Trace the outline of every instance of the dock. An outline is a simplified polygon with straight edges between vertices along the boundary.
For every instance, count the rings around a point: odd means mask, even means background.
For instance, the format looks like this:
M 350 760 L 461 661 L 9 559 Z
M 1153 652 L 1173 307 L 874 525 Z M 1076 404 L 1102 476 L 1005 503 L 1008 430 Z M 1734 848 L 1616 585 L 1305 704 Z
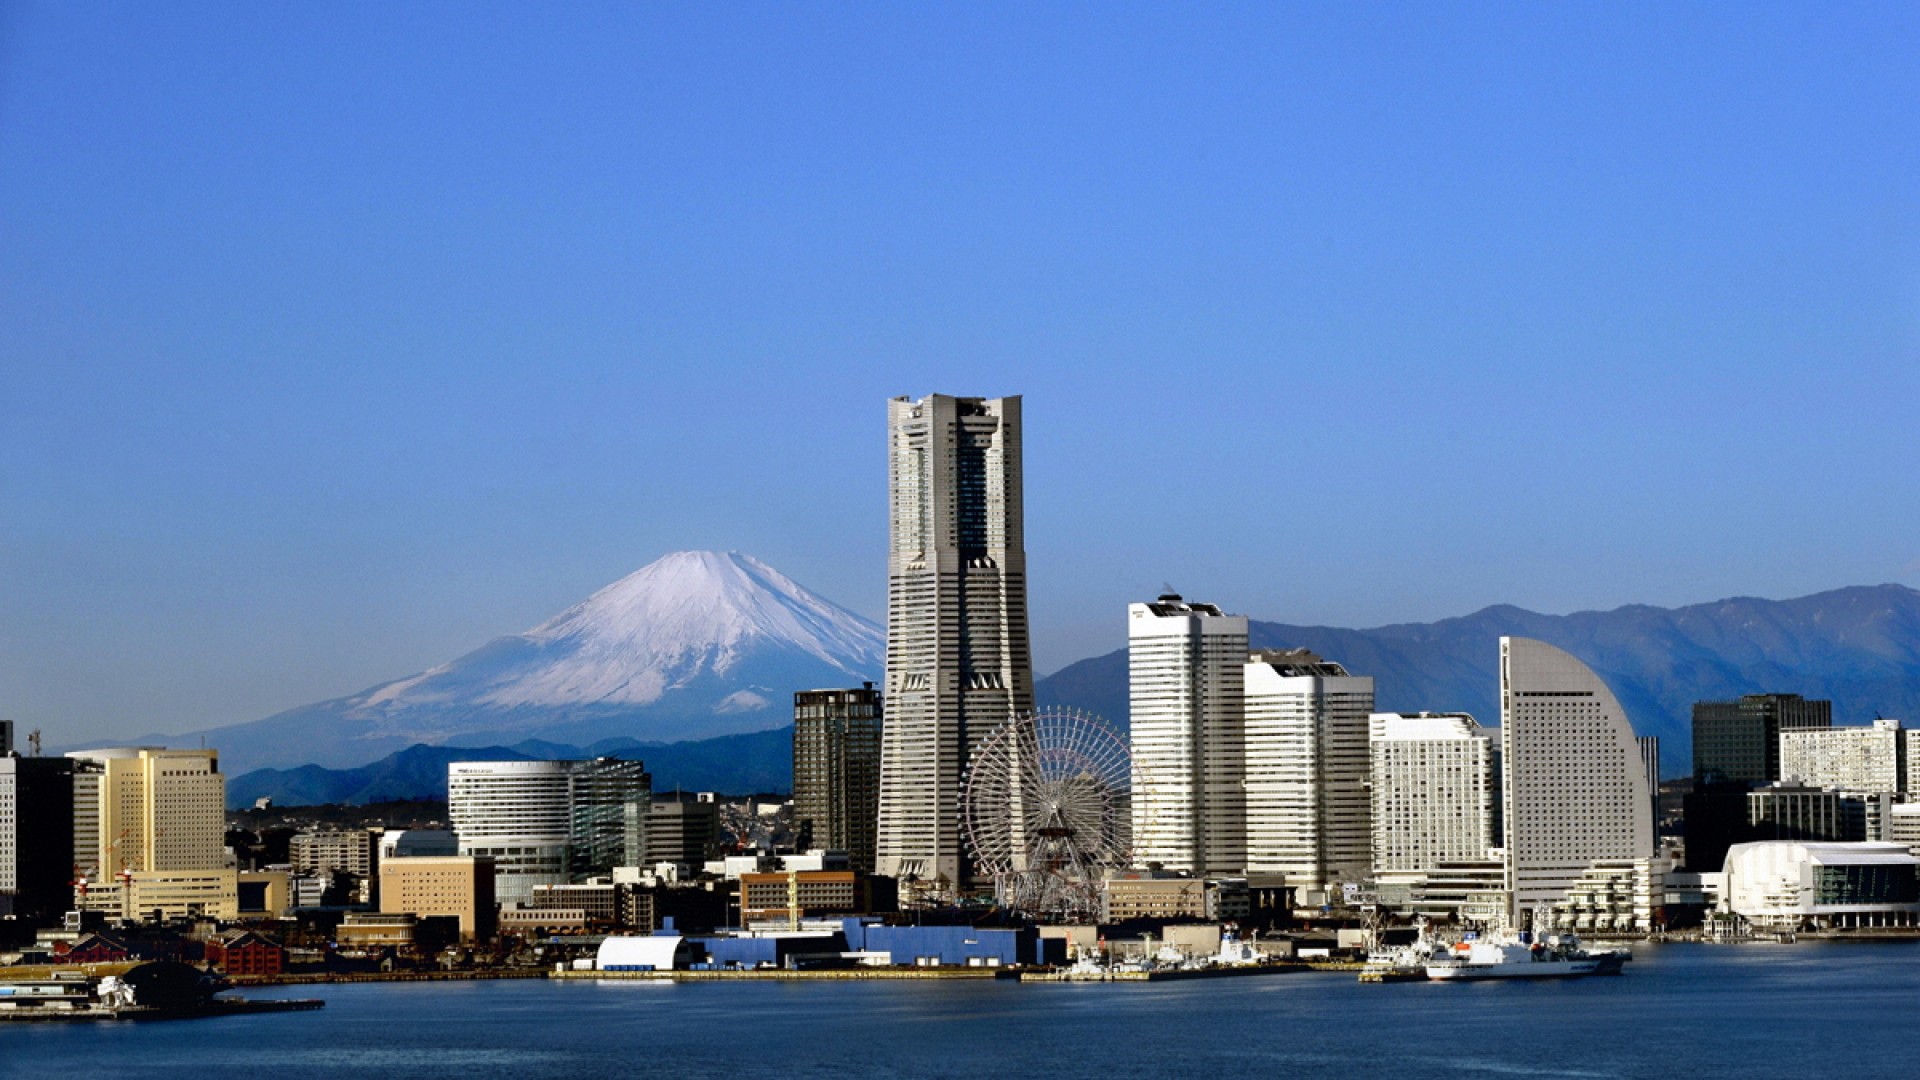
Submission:
M 690 982 L 719 981 L 860 981 L 883 980 L 939 980 L 943 979 L 986 980 L 1014 977 L 1016 973 L 1010 969 L 989 967 L 857 967 L 825 969 L 786 969 L 782 968 L 691 970 L 558 970 L 546 973 L 546 977 L 559 980 L 624 980 Z

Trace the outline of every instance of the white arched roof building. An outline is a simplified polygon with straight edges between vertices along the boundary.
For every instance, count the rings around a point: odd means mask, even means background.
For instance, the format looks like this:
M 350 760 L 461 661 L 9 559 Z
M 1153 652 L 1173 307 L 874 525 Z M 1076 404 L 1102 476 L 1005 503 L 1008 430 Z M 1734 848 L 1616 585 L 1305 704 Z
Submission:
M 595 967 L 602 971 L 637 970 L 674 970 L 686 968 L 693 961 L 694 947 L 692 942 L 680 935 L 652 935 L 648 936 L 610 936 L 602 942 L 597 953 Z

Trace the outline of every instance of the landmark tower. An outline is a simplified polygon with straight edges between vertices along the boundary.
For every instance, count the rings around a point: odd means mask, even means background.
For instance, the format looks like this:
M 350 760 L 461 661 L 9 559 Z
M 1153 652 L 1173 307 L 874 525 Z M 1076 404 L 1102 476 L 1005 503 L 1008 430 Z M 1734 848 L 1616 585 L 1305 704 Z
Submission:
M 880 874 L 958 887 L 973 883 L 964 856 L 960 825 L 960 795 L 967 762 L 975 746 L 997 728 L 1033 707 L 1021 490 L 1021 414 L 1019 397 L 987 399 L 932 395 L 917 401 L 901 398 L 889 401 L 890 544 L 886 666 L 876 868 Z

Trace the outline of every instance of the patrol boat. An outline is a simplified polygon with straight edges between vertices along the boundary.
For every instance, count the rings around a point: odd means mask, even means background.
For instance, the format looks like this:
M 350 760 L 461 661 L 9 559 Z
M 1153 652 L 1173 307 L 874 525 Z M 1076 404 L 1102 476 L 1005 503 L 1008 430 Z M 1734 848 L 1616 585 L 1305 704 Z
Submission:
M 1625 956 L 1617 951 L 1587 952 L 1572 934 L 1556 935 L 1541 940 L 1526 932 L 1511 936 L 1483 937 L 1435 950 L 1423 965 L 1427 978 L 1433 980 L 1472 980 L 1518 978 L 1562 978 L 1621 973 Z

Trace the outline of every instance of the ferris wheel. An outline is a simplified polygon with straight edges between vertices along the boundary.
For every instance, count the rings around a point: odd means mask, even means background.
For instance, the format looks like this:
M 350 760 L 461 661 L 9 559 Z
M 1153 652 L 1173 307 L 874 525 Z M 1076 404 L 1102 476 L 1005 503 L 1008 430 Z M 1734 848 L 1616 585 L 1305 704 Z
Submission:
M 1098 913 L 1102 877 L 1106 871 L 1128 867 L 1133 854 L 1133 807 L 1145 784 L 1134 764 L 1126 741 L 1091 714 L 1069 709 L 1049 709 L 1025 715 L 999 728 L 978 746 L 970 761 L 962 798 L 962 820 L 976 874 L 993 878 L 1000 906 L 1032 915 L 1081 919 Z

